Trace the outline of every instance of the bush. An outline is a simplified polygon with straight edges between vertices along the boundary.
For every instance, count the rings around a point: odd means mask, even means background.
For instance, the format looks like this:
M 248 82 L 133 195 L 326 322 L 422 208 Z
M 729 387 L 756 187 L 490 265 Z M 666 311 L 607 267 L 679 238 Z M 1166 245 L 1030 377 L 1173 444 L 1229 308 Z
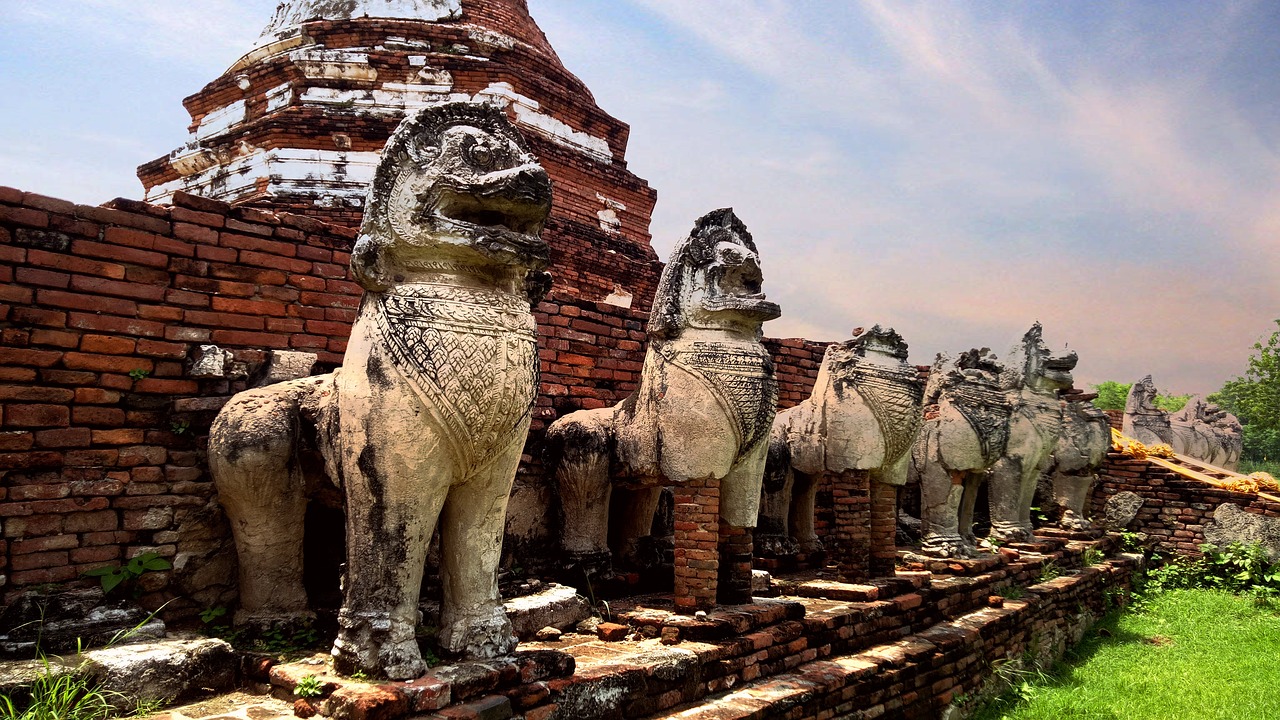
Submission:
M 1143 589 L 1147 592 L 1158 592 L 1180 589 L 1213 589 L 1265 598 L 1280 596 L 1280 560 L 1273 560 L 1266 549 L 1258 544 L 1234 543 L 1223 549 L 1209 544 L 1201 546 L 1204 556 L 1197 559 L 1178 557 L 1148 573 Z

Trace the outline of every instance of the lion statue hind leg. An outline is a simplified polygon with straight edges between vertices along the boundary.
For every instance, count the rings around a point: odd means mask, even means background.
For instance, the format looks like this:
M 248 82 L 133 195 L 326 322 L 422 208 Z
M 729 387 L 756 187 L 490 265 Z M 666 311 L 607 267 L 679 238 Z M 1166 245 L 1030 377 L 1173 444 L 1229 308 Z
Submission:
M 231 526 L 239 560 L 240 607 L 235 616 L 235 623 L 268 626 L 280 622 L 313 618 L 303 584 L 303 538 L 307 503 L 305 479 L 296 454 L 305 425 L 300 416 L 301 406 L 332 388 L 332 375 L 291 381 L 236 394 L 217 416 L 211 428 L 208 451 L 211 474 Z

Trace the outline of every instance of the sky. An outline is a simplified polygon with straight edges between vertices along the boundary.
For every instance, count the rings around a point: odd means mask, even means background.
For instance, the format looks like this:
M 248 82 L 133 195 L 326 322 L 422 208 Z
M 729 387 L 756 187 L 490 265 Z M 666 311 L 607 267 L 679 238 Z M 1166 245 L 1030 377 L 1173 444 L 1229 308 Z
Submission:
M 567 67 L 585 81 L 601 107 L 632 126 L 627 165 L 659 191 L 652 227 L 655 249 L 663 258 L 703 212 L 732 205 L 751 230 L 761 251 L 767 294 L 782 305 L 783 317 L 765 326 L 767 336 L 838 340 L 859 326 L 892 325 L 908 340 L 915 364 L 980 345 L 1002 351 L 1038 319 L 1050 344 L 1078 351 L 1077 386 L 1153 375 L 1161 391 L 1207 393 L 1244 371 L 1252 345 L 1275 329 L 1280 309 L 1280 2 L 1139 2 L 835 0 L 529 0 L 530 9 Z M 95 205 L 110 198 L 142 196 L 134 168 L 181 145 L 190 119 L 180 101 L 219 75 L 249 48 L 270 18 L 275 0 L 0 0 L 0 184 Z

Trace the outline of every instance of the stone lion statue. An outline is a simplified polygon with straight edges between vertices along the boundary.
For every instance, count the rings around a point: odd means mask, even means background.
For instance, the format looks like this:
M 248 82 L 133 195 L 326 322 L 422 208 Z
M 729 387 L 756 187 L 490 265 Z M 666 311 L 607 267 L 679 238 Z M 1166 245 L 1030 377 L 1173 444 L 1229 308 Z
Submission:
M 1126 399 L 1122 428 L 1124 434 L 1147 445 L 1167 444 L 1172 447 L 1174 439 L 1170 421 L 1170 413 L 1159 408 L 1156 404 L 1158 392 L 1151 375 L 1147 375 L 1139 381 L 1133 384 Z
M 1079 359 L 1073 350 L 1056 354 L 1044 343 L 1042 325 L 1037 322 L 1008 352 L 1001 381 L 1011 405 L 1007 444 L 1004 454 L 993 467 L 989 485 L 989 504 L 992 524 L 990 537 L 1001 542 L 1018 542 L 1030 539 L 1033 533 L 1031 514 L 1038 479 L 1048 469 L 1061 432 L 1062 414 L 1058 398 L 1060 391 L 1071 387 L 1073 380 L 1071 373 Z
M 814 499 L 819 482 L 825 473 L 836 475 L 860 471 L 868 474 L 871 495 L 896 494 L 895 488 L 906 483 L 911 449 L 921 424 L 921 403 L 924 385 L 915 367 L 906 362 L 908 346 L 895 331 L 877 326 L 868 331 L 858 330 L 852 340 L 828 345 L 811 396 L 793 408 L 780 412 L 774 421 L 756 540 L 761 555 L 814 554 L 824 549 L 814 530 Z M 871 556 L 892 557 L 896 502 L 873 502 L 871 507 L 872 525 L 888 531 L 870 538 Z M 842 548 L 837 559 L 842 563 L 869 560 L 850 557 L 850 548 Z M 863 568 L 874 573 L 892 572 L 892 559 L 887 567 Z M 885 518 L 879 516 L 885 508 L 891 511 Z
M 1003 456 L 1007 447 L 1011 404 L 999 381 L 1005 367 L 988 348 L 974 348 L 954 359 L 944 354 L 938 355 L 931 369 L 923 396 L 924 422 L 912 451 L 912 473 L 920 482 L 922 553 L 940 557 L 972 557 L 977 554 L 976 543 L 972 530 L 973 514 L 979 488 L 987 478 L 990 470 Z
M 1206 402 L 1200 395 L 1191 395 L 1182 410 L 1171 414 L 1156 405 L 1158 393 L 1150 374 L 1131 387 L 1126 403 L 1122 433 L 1148 445 L 1167 444 L 1177 453 L 1229 470 L 1236 470 L 1243 447 L 1243 429 L 1238 419 L 1215 404 Z
M 345 493 L 347 561 L 339 633 L 333 649 L 337 669 L 405 680 L 426 671 L 415 637 L 420 587 L 428 545 L 439 522 L 444 592 L 439 640 L 443 650 L 472 657 L 491 657 L 511 652 L 516 642 L 500 603 L 497 580 L 506 504 L 527 433 L 537 389 L 536 325 L 529 309 L 548 288 L 548 248 L 539 236 L 551 205 L 551 181 L 500 111 L 481 104 L 453 103 L 426 108 L 408 117 L 389 139 L 370 190 L 364 222 L 351 259 L 352 272 L 365 291 L 342 367 L 334 373 L 247 391 L 234 397 L 215 419 L 209 442 L 210 468 L 232 527 L 240 559 L 241 604 L 237 622 L 270 621 L 308 613 L 302 582 L 302 517 L 309 493 L 326 479 Z M 317 448 L 323 466 L 308 465 L 305 447 Z
M 574 560 L 594 569 L 606 567 L 613 550 L 623 562 L 641 560 L 662 489 L 708 478 L 719 482 L 719 522 L 744 532 L 755 526 L 770 428 L 776 410 L 777 388 L 772 357 L 760 342 L 762 323 L 781 315 L 778 306 L 764 298 L 758 252 L 750 234 L 731 209 L 721 209 L 699 218 L 689 236 L 676 247 L 661 276 L 648 327 L 649 344 L 638 390 L 615 407 L 572 412 L 553 423 L 547 433 L 549 466 L 554 469 L 563 516 L 562 548 Z M 719 568 L 746 566 L 745 577 L 720 575 L 720 602 L 750 601 L 750 534 L 742 547 L 741 533 L 732 548 L 721 537 Z
M 1062 422 L 1061 431 L 1050 469 L 1053 501 L 1061 511 L 1058 526 L 1065 530 L 1082 531 L 1092 529 L 1092 523 L 1086 518 L 1085 513 L 1090 491 L 1098 477 L 1097 472 L 1111 447 L 1111 430 L 1107 414 L 1094 406 L 1090 400 L 1061 401 Z

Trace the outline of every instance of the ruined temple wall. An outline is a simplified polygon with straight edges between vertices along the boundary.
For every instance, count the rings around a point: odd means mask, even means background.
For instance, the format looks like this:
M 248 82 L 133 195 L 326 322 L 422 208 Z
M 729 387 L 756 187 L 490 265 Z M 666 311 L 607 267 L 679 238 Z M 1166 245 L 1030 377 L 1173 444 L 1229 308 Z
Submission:
M 1210 486 L 1182 476 L 1144 459 L 1137 459 L 1119 452 L 1110 452 L 1100 472 L 1100 480 L 1093 490 L 1092 511 L 1095 518 L 1102 518 L 1107 501 L 1119 492 L 1133 492 L 1145 501 L 1127 530 L 1144 533 L 1153 538 L 1157 548 L 1164 553 L 1199 554 L 1201 545 L 1206 543 L 1204 527 L 1213 520 L 1214 511 L 1223 503 L 1237 504 L 1246 512 L 1271 518 L 1280 518 L 1280 504 L 1249 493 L 1240 493 Z
M 172 559 L 176 570 L 145 575 L 149 603 L 182 596 L 171 611 L 225 604 L 234 590 L 234 554 L 207 469 L 203 443 L 214 414 L 247 380 L 190 378 L 187 363 L 200 344 L 215 344 L 230 351 L 250 371 L 262 365 L 268 349 L 315 352 L 323 367 L 339 365 L 361 293 L 347 268 L 355 231 L 299 216 L 270 213 L 180 194 L 171 208 L 121 200 L 96 208 L 0 187 L 0 579 L 4 596 L 34 585 L 75 581 L 85 570 L 151 550 Z M 546 425 L 571 410 L 614 405 L 636 388 L 644 357 L 646 312 L 554 294 L 535 309 L 540 328 L 542 385 L 530 438 L 511 503 L 509 553 L 544 552 L 554 532 L 552 492 L 541 463 L 542 438 Z M 787 404 L 808 396 L 822 345 L 784 339 L 771 342 Z

